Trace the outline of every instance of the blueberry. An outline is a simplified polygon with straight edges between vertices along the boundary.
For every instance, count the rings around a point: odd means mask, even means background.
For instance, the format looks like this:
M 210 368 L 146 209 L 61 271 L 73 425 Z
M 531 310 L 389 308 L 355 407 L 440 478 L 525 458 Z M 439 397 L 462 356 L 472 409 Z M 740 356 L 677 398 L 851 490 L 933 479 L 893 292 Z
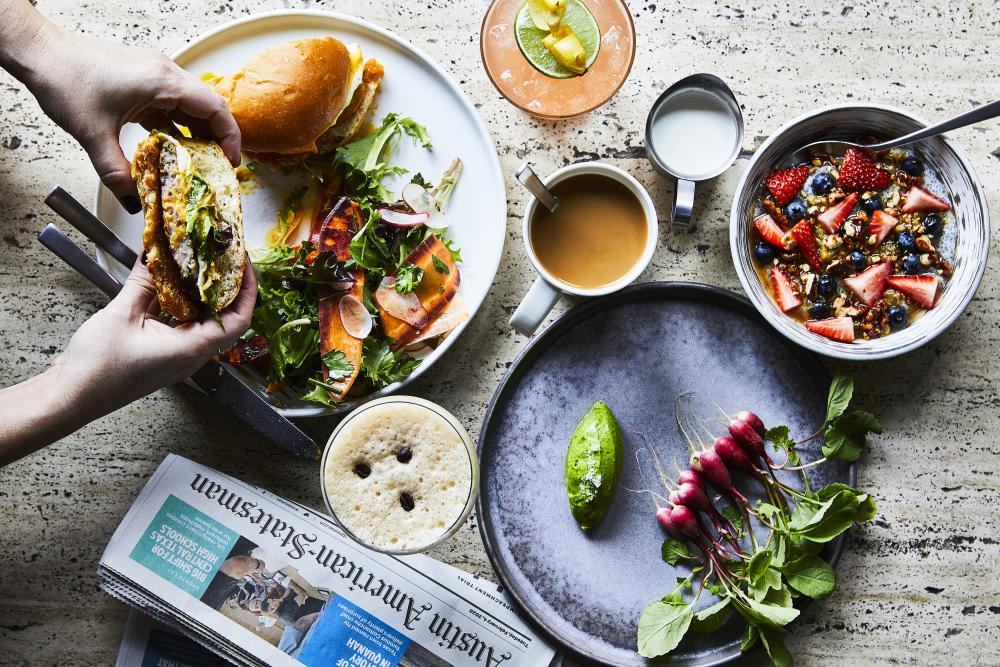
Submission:
M 874 196 L 868 198 L 862 199 L 860 203 L 863 210 L 870 215 L 881 208 L 881 202 L 878 196 Z
M 897 242 L 898 245 L 902 250 L 909 251 L 914 248 L 915 242 L 913 235 L 908 232 L 902 232 L 898 235 Z
M 918 257 L 913 254 L 907 254 L 902 261 L 902 266 L 904 271 L 909 274 L 916 274 L 920 273 L 922 266 Z
M 900 163 L 900 169 L 911 176 L 918 176 L 924 173 L 924 167 L 921 161 L 915 157 L 909 156 Z
M 832 190 L 835 184 L 833 177 L 829 173 L 823 172 L 819 172 L 811 179 L 811 187 L 814 193 L 821 195 L 825 194 Z
M 855 250 L 850 254 L 849 258 L 853 266 L 858 270 L 864 269 L 867 265 L 867 257 L 860 251 Z
M 809 307 L 808 311 L 811 318 L 816 319 L 821 319 L 826 318 L 829 314 L 829 307 L 824 301 L 816 301 Z
M 836 281 L 831 276 L 823 275 L 818 279 L 817 288 L 818 293 L 822 296 L 832 296 L 836 290 Z
M 769 244 L 765 242 L 760 242 L 754 248 L 754 255 L 758 262 L 762 264 L 770 264 L 775 257 L 775 249 Z
M 894 329 L 899 329 L 906 325 L 907 321 L 907 309 L 903 306 L 897 305 L 889 308 L 888 313 L 890 326 Z
M 803 219 L 807 214 L 807 204 L 801 199 L 795 199 L 786 206 L 785 212 L 788 218 L 793 222 L 797 222 Z
M 936 236 L 941 232 L 943 225 L 939 216 L 934 213 L 930 213 L 923 219 L 923 225 L 927 234 L 932 236 Z

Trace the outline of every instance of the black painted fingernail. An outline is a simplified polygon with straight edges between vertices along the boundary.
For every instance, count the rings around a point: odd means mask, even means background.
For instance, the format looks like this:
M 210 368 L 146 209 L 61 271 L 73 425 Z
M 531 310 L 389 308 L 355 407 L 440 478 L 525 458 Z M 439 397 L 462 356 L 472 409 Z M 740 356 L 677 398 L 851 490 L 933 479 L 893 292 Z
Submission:
M 131 214 L 138 214 L 142 209 L 140 201 L 136 196 L 129 195 L 120 199 L 120 202 L 127 212 Z

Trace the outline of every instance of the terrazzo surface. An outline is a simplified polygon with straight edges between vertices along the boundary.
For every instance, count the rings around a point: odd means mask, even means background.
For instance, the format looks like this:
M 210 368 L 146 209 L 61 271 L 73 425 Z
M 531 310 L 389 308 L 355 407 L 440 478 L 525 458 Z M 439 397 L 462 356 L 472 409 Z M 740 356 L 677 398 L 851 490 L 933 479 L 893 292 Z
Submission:
M 536 121 L 509 106 L 491 86 L 479 63 L 478 28 L 487 4 L 430 0 L 422 3 L 382 2 L 173 1 L 125 4 L 108 0 L 41 0 L 41 10 L 69 29 L 171 52 L 206 29 L 253 12 L 295 6 L 357 14 L 401 34 L 429 53 L 454 77 L 486 120 L 507 176 L 509 233 L 497 281 L 472 325 L 433 371 L 412 385 L 412 392 L 448 407 L 475 437 L 493 389 L 526 341 L 505 323 L 533 278 L 519 239 L 524 196 L 509 175 L 526 158 L 543 174 L 570 162 L 599 158 L 630 171 L 649 189 L 661 214 L 661 235 L 655 257 L 639 280 L 690 279 L 740 291 L 728 248 L 729 204 L 752 149 L 788 119 L 822 105 L 856 100 L 893 104 L 935 120 L 1000 97 L 1000 2 L 862 1 L 728 4 L 699 0 L 678 4 L 632 2 L 639 48 L 632 75 L 613 102 L 585 117 L 560 123 Z M 832 597 L 807 609 L 787 638 L 799 665 L 1000 665 L 1000 402 L 998 248 L 994 233 L 986 277 L 965 314 L 943 335 L 905 359 L 861 365 L 827 365 L 856 375 L 857 403 L 878 413 L 888 433 L 876 439 L 859 466 L 859 485 L 876 495 L 878 519 L 852 532 L 838 570 L 841 583 Z M 167 453 L 176 452 L 310 506 L 321 505 L 315 465 L 290 459 L 186 387 L 172 387 L 149 396 L 0 472 L 0 665 L 110 665 L 115 659 L 127 610 L 98 591 L 95 569 L 106 542 L 143 484 Z M 41 201 L 56 182 L 85 199 L 93 192 L 94 173 L 81 148 L 42 114 L 22 85 L 0 72 L 0 375 L 7 385 L 44 370 L 75 330 L 105 299 L 40 247 L 34 236 L 47 222 L 59 222 Z M 696 201 L 697 230 L 679 233 L 666 227 L 673 187 L 655 174 L 643 156 L 642 133 L 647 107 L 671 81 L 704 70 L 728 80 L 741 103 L 746 125 L 743 155 L 730 170 L 699 189 Z M 1000 224 L 1000 123 L 995 121 L 951 133 L 967 154 L 986 189 L 994 225 Z M 469 572 L 492 577 L 475 518 L 433 555 Z M 319 419 L 302 425 L 321 440 L 334 424 Z M 760 367 L 748 381 L 766 381 L 769 369 Z M 572 305 L 564 299 L 552 316 Z

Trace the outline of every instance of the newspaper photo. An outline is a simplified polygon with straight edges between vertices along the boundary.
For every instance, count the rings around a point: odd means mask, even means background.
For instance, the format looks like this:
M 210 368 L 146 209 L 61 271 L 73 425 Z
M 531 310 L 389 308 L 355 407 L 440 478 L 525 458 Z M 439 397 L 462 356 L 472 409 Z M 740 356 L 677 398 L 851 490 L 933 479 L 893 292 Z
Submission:
M 377 553 L 355 543 L 325 516 L 178 456 L 169 455 L 153 475 L 114 534 L 98 566 L 103 589 L 235 663 L 294 667 L 347 666 L 375 667 L 464 665 L 545 666 L 552 662 L 555 651 L 519 618 L 498 586 L 423 555 L 399 557 Z

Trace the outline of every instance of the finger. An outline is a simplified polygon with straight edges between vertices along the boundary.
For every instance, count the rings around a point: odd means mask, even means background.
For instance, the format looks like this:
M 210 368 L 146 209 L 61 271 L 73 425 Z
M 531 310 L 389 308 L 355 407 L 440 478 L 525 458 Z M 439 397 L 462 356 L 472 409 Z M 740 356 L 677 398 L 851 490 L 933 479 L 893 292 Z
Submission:
M 141 211 L 141 205 L 136 187 L 131 176 L 131 167 L 119 144 L 117 127 L 109 126 L 95 134 L 93 139 L 88 140 L 84 146 L 102 182 L 119 200 L 123 207 L 132 215 Z
M 158 130 L 172 131 L 173 124 L 167 112 L 160 110 L 151 110 L 136 120 L 142 127 L 151 132 Z
M 178 68 L 177 85 L 160 93 L 161 104 L 170 105 L 161 107 L 167 110 L 175 109 L 196 119 L 207 121 L 211 134 L 215 137 L 234 166 L 240 163 L 240 146 L 241 136 L 239 128 L 223 98 L 206 84 L 200 81 L 192 75 Z
M 155 304 L 158 309 L 158 303 L 155 286 L 146 268 L 139 258 L 134 266 L 120 293 L 111 301 L 112 305 L 125 308 L 130 315 L 136 317 L 141 317 L 150 312 Z
M 221 326 L 219 321 L 209 318 L 199 322 L 192 322 L 176 327 L 173 331 L 184 335 L 190 345 L 196 345 L 199 352 L 207 356 L 219 353 L 231 347 L 249 328 L 256 300 L 257 291 L 256 280 L 249 262 L 246 264 L 240 291 L 233 303 L 220 314 Z
M 227 331 L 238 331 L 240 336 L 249 328 L 257 297 L 257 283 L 249 260 L 247 260 L 244 269 L 243 279 L 240 291 L 233 303 L 220 315 L 224 326 Z

